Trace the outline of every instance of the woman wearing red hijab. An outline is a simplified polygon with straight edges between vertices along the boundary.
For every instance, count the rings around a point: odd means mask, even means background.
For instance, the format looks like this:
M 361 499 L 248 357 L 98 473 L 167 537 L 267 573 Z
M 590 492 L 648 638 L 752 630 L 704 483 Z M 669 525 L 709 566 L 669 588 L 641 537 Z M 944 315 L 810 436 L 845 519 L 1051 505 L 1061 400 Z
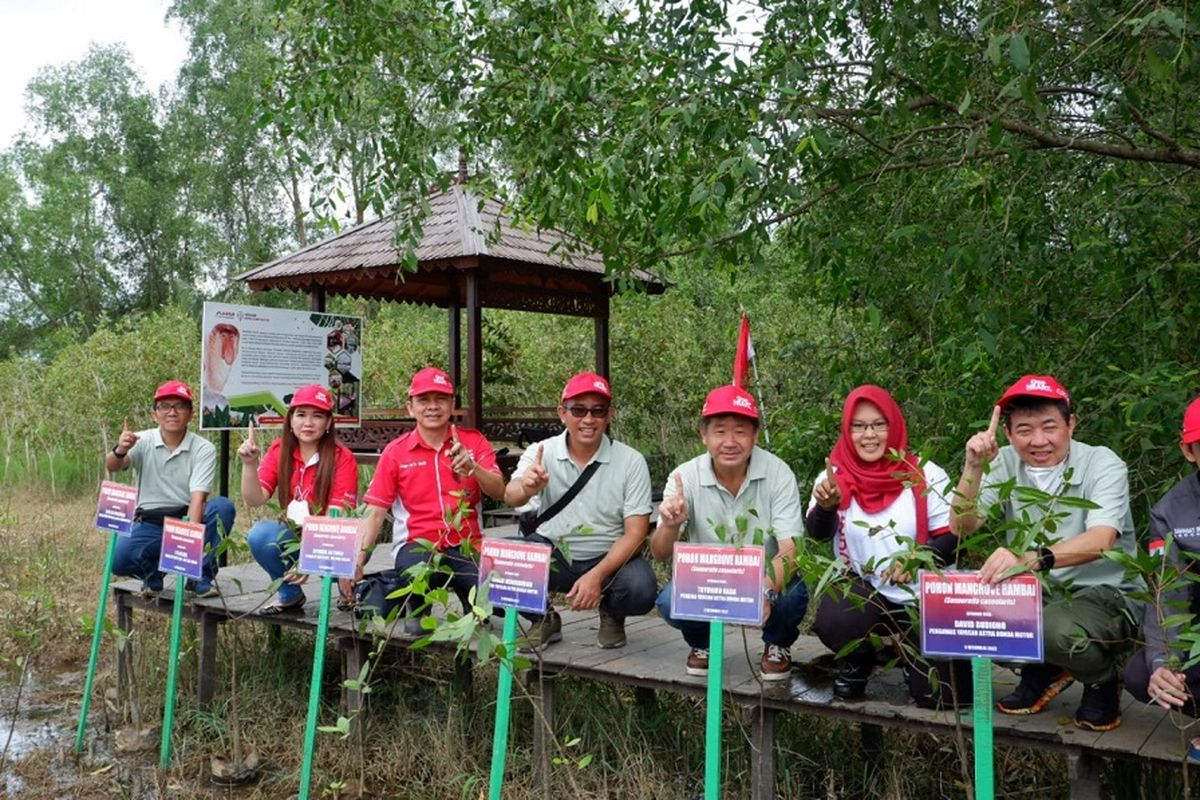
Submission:
M 861 699 L 877 659 L 872 637 L 908 638 L 915 615 L 915 576 L 905 569 L 905 560 L 918 548 L 928 548 L 940 566 L 952 562 L 958 539 L 949 532 L 950 507 L 945 495 L 951 485 L 944 470 L 930 461 L 922 463 L 908 448 L 907 425 L 899 406 L 885 389 L 867 384 L 851 391 L 844 404 L 840 436 L 815 483 L 806 519 L 808 535 L 821 540 L 833 539 L 834 553 L 846 566 L 845 580 L 838 582 L 820 598 L 813 632 L 835 653 L 849 651 L 839 662 L 839 674 L 834 683 L 834 694 L 841 699 Z M 938 681 L 929 680 L 930 665 L 912 657 L 910 647 L 901 657 L 910 690 L 920 706 L 935 707 L 954 704 L 950 671 L 948 664 L 936 664 Z M 968 663 L 964 661 L 953 666 L 960 701 L 969 702 L 971 683 Z

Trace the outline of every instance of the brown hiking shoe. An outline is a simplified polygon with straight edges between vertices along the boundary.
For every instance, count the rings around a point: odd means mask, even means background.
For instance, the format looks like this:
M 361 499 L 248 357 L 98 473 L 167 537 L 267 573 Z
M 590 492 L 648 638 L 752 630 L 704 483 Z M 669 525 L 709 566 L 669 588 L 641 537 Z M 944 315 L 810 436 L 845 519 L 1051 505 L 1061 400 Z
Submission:
M 760 673 L 763 681 L 780 681 L 789 679 L 792 671 L 792 663 L 788 648 L 772 644 L 766 644 L 760 662 Z
M 686 670 L 688 675 L 699 677 L 707 677 L 709 669 L 709 650 L 702 648 L 692 648 L 690 651 L 686 661 Z
M 1028 715 L 1038 713 L 1055 697 L 1074 682 L 1070 674 L 1053 665 L 1041 664 L 1030 664 L 1022 668 L 1021 678 L 1015 690 L 996 703 L 996 708 L 1003 713 L 1013 715 Z
M 627 642 L 624 625 L 624 620 L 618 620 L 608 615 L 603 611 L 599 611 L 600 622 L 597 643 L 601 649 L 610 649 L 623 647 Z
M 518 652 L 529 654 L 538 651 L 548 644 L 559 641 L 562 637 L 561 632 L 562 623 L 560 615 L 551 609 L 540 621 L 532 623 L 530 629 L 522 642 L 518 645 Z

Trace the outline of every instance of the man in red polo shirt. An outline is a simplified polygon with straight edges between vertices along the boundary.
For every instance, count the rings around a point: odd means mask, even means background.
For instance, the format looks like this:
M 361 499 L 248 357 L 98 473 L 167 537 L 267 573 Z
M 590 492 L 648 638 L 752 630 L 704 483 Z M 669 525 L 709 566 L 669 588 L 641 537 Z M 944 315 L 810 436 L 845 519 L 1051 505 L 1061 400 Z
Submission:
M 412 581 L 406 572 L 415 565 L 435 561 L 452 572 L 437 571 L 429 576 L 430 587 L 450 585 L 466 607 L 469 590 L 477 584 L 477 552 L 481 541 L 480 518 L 481 492 L 495 499 L 503 499 L 505 486 L 492 446 L 480 432 L 451 425 L 455 389 L 447 375 L 439 369 L 427 367 L 413 375 L 406 409 L 416 422 L 416 429 L 395 439 L 385 447 L 365 497 L 368 512 L 359 525 L 361 547 L 354 581 L 360 581 L 368 555 L 390 510 L 393 518 L 393 554 L 399 589 Z M 406 633 L 422 633 L 418 618 L 406 622 Z

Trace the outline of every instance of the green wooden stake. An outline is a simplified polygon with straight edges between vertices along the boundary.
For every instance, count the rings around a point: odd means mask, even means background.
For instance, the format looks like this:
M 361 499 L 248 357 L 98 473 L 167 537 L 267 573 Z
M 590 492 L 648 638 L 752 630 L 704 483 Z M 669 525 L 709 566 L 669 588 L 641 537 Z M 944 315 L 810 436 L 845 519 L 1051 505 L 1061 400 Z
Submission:
M 88 667 L 83 692 L 80 715 L 78 723 L 75 744 L 75 752 L 82 752 L 95 672 L 97 666 L 106 610 L 107 597 L 109 590 L 117 540 L 117 533 L 110 533 L 102 585 L 98 601 Z
M 320 689 L 322 681 L 326 642 L 328 629 L 330 600 L 334 578 L 328 574 L 322 577 L 321 599 L 316 636 L 308 710 L 305 729 L 304 752 L 298 800 L 307 800 L 310 791 L 312 765 L 315 747 L 315 738 L 319 711 Z
M 706 706 L 705 794 L 705 800 L 720 800 L 720 776 L 723 672 L 724 644 L 724 622 L 713 619 L 710 623 L 710 651 Z
M 506 656 L 502 662 L 498 682 L 489 793 L 489 800 L 500 800 L 504 776 L 507 742 L 509 728 L 510 706 L 513 676 L 512 665 L 516 645 L 518 616 L 516 609 L 510 607 L 505 610 L 503 637 Z
M 994 800 L 993 750 L 993 722 L 992 665 L 990 659 L 975 656 L 972 660 L 972 672 L 974 688 L 973 697 L 975 787 L 975 800 Z
M 177 572 L 175 581 L 174 598 L 165 703 L 160 751 L 160 768 L 165 771 L 169 768 L 171 756 L 171 739 L 174 717 L 179 659 L 181 626 L 185 589 L 185 577 Z

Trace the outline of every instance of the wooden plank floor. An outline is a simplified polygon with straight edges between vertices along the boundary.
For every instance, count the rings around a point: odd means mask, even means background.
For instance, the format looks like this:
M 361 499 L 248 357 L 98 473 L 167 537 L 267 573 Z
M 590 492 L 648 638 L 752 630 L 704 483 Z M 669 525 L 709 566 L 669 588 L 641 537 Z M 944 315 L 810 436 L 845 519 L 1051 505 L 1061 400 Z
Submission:
M 746 706 L 763 706 L 786 712 L 815 714 L 854 722 L 902 727 L 946 735 L 954 733 L 957 715 L 966 735 L 970 735 L 971 713 L 922 710 L 909 700 L 898 669 L 876 672 L 869 684 L 865 700 L 847 703 L 833 697 L 829 652 L 812 636 L 802 636 L 791 650 L 796 668 L 788 681 L 761 683 L 756 673 L 762 645 L 756 630 L 726 626 L 725 693 L 728 700 Z M 655 615 L 628 619 L 626 647 L 606 650 L 597 646 L 598 617 L 596 612 L 575 612 L 563 610 L 563 640 L 544 649 L 540 669 L 618 684 L 699 696 L 705 694 L 706 680 L 686 675 L 684 662 L 689 651 L 680 634 Z M 1200 731 L 1194 727 L 1181 736 L 1180 727 L 1196 722 L 1176 715 L 1173 719 L 1156 706 L 1146 707 L 1127 694 L 1123 696 L 1123 724 L 1114 731 L 1099 733 L 1076 729 L 1072 721 L 1082 690 L 1077 683 L 1053 700 L 1042 713 L 1028 716 L 993 715 L 996 741 L 1029 745 L 1035 743 L 1059 749 L 1089 749 L 1101 755 L 1136 757 L 1179 764 L 1188 737 Z M 312 579 L 303 587 L 308 600 L 303 614 L 263 617 L 257 613 L 268 600 L 268 577 L 255 563 L 229 566 L 221 570 L 218 582 L 222 598 L 188 599 L 190 615 L 206 612 L 225 618 L 241 616 L 298 629 L 316 629 L 320 580 Z M 168 588 L 155 599 L 143 600 L 137 596 L 141 582 L 126 579 L 112 584 L 130 606 L 166 614 L 171 613 L 173 581 L 167 580 Z M 359 624 L 348 611 L 331 613 L 331 633 L 356 635 Z M 1014 673 L 995 666 L 993 692 L 999 699 L 1017 682 Z M 371 557 L 368 573 L 391 567 L 389 548 L 381 548 Z M 397 646 L 408 640 L 396 635 Z

